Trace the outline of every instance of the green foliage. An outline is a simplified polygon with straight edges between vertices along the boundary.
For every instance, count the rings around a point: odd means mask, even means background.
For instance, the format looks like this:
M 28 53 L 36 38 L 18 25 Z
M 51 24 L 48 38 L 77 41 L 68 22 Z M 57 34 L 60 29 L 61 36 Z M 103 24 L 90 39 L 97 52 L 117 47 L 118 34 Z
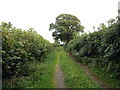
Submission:
M 59 41 L 59 40 L 63 42 L 68 43 L 68 42 L 79 34 L 79 32 L 83 32 L 84 27 L 81 25 L 80 21 L 76 16 L 68 14 L 59 14 L 61 15 L 57 16 L 55 24 L 51 23 L 50 26 L 50 30 L 53 30 L 51 29 L 56 30 L 52 33 L 52 37 L 53 36 L 55 41 Z
M 95 72 L 96 75 L 98 76 L 99 78 L 101 78 L 102 80 L 106 81 L 110 86 L 114 88 L 120 88 L 120 83 L 119 83 L 119 80 L 112 77 L 115 77 L 115 73 L 111 73 L 111 72 L 107 73 L 103 71 L 102 67 L 95 67 L 91 69 L 93 72 Z M 111 73 L 111 74 L 110 73 Z
M 73 60 L 71 60 L 73 59 L 69 57 L 71 56 L 68 56 L 66 52 L 63 50 L 61 50 L 60 53 L 60 59 L 61 69 L 63 70 L 64 74 L 65 82 L 68 88 L 99 88 L 99 86 L 95 84 L 96 83 L 92 81 L 87 74 L 86 75 L 84 71 L 83 73 L 83 71 L 77 63 Z
M 57 43 L 53 43 L 51 44 L 55 47 L 60 47 L 62 45 Z
M 18 29 L 12 26 L 12 24 L 10 22 L 8 23 L 3 22 L 0 26 L 0 27 L 2 31 L 2 58 L 3 74 L 3 80 L 6 76 L 6 78 L 10 78 L 20 72 L 22 67 L 23 67 L 24 63 L 25 63 L 32 60 L 40 61 L 44 60 L 42 59 L 53 47 L 51 43 L 46 40 L 42 38 L 43 37 L 38 34 L 37 33 L 33 28 L 30 28 L 30 29 L 26 31 L 21 29 Z
M 101 24 L 101 26 L 100 31 L 98 31 L 91 33 L 82 35 L 70 41 L 66 47 L 67 50 L 71 52 L 81 61 L 89 65 L 98 66 L 102 67 L 106 72 L 116 73 L 117 74 L 112 77 L 115 78 L 120 78 L 120 74 L 119 76 L 120 70 L 120 63 L 119 65 L 120 61 L 120 23 L 117 23 L 117 20 L 113 19 L 112 19 L 110 20 L 109 21 L 109 26 L 107 27 L 103 24 Z M 97 59 L 94 58 L 99 58 Z M 93 64 L 90 63 L 95 63 Z
M 24 68 L 23 73 L 27 75 L 28 73 L 29 75 L 27 76 L 23 76 L 17 77 L 13 80 L 12 78 L 12 85 L 11 87 L 9 83 L 7 86 L 9 88 L 55 88 L 55 84 L 54 82 L 55 80 L 54 75 L 56 67 L 57 61 L 58 60 L 57 57 L 58 52 L 55 50 L 54 52 L 50 52 L 46 57 L 44 62 L 32 61 L 31 61 L 27 63 L 26 64 L 28 68 Z M 3 87 L 4 88 L 6 88 L 5 84 Z

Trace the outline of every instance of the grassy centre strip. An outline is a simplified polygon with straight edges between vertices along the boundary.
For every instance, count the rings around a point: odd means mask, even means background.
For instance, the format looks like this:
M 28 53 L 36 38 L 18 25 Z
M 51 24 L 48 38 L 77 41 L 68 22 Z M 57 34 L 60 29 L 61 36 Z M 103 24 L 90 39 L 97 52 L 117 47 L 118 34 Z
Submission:
M 63 50 L 61 50 L 60 53 L 60 60 L 61 68 L 64 73 L 64 76 L 65 82 L 68 88 L 99 88 L 99 86 L 95 84 L 95 82 L 90 79 L 89 76 L 86 75 L 84 71 L 83 73 L 83 71 L 77 63 L 73 60 L 71 60 L 73 59 L 69 57 L 71 56 L 68 56 L 66 52 Z

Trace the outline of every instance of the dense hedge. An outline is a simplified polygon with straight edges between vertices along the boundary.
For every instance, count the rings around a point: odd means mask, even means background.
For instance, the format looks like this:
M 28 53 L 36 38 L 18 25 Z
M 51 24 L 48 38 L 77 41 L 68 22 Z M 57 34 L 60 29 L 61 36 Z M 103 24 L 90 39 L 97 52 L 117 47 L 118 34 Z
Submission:
M 14 27 L 13 27 L 11 23 L 7 23 L 3 22 L 0 26 L 0 27 L 2 30 L 2 62 L 3 80 L 6 76 L 6 78 L 10 78 L 21 71 L 21 69 L 24 65 L 27 62 L 33 60 L 40 61 L 44 60 L 42 59 L 50 50 L 54 49 L 53 48 L 52 44 L 48 41 L 46 40 L 33 29 L 31 27 L 30 29 L 26 31 L 27 30 L 18 29 Z
M 67 46 L 66 49 L 76 56 L 80 61 L 86 63 L 86 64 L 90 64 L 94 66 L 99 66 L 103 68 L 103 69 L 112 73 L 114 74 L 112 76 L 116 78 L 120 77 L 120 23 L 114 22 L 116 23 L 113 23 L 107 27 L 98 31 L 91 33 L 82 35 L 70 41 Z

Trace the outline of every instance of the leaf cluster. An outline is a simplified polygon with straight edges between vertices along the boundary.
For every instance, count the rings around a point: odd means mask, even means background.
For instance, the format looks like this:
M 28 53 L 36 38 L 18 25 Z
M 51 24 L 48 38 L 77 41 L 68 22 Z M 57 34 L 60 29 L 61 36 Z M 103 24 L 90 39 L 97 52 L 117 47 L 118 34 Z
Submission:
M 120 74 L 119 76 L 120 70 L 120 63 L 119 65 L 120 61 L 120 23 L 116 22 L 113 23 L 112 23 L 107 27 L 103 28 L 99 31 L 97 31 L 92 33 L 86 34 L 84 34 L 74 39 L 69 42 L 67 47 L 66 48 L 67 50 L 71 52 L 82 61 L 85 62 L 87 63 L 85 64 L 91 64 L 91 63 L 93 64 L 94 62 L 94 66 L 99 66 L 103 68 L 104 70 L 114 73 L 113 77 L 120 78 Z M 91 58 L 93 59 L 88 59 Z
M 50 30 L 54 30 L 53 34 L 52 32 L 52 36 L 53 36 L 55 41 L 59 40 L 60 41 L 65 43 L 69 43 L 68 42 L 79 34 L 79 32 L 83 32 L 84 27 L 82 26 L 80 21 L 76 16 L 69 14 L 60 14 L 60 15 L 56 17 L 56 19 L 55 24 L 51 23 L 50 26 Z
M 31 28 L 28 30 L 16 29 L 18 28 L 13 27 L 13 26 L 10 22 L 8 23 L 2 22 L 2 25 L 1 23 L 0 27 L 2 31 L 2 63 L 3 69 L 2 67 L 3 71 L 3 78 L 10 78 L 16 75 L 20 72 L 21 72 L 21 70 L 25 63 L 32 60 L 41 61 L 42 61 L 46 54 L 51 51 L 53 47 L 51 43 L 50 42 L 46 40 L 40 35 L 32 28 Z

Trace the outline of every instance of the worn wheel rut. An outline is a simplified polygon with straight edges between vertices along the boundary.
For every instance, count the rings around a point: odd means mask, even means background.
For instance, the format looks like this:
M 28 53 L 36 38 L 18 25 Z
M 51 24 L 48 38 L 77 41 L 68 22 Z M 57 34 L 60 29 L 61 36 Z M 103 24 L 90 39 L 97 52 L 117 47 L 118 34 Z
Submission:
M 92 72 L 88 66 L 79 62 L 77 63 L 81 66 L 80 67 L 91 79 L 92 80 L 98 85 L 102 88 L 109 88 L 109 90 L 113 90 L 111 86 L 109 84 L 102 80 Z M 67 54 L 74 59 L 76 58 L 71 54 L 71 53 Z
M 78 63 L 84 72 L 97 84 L 102 88 L 110 88 L 110 84 L 109 86 L 106 82 L 103 81 L 99 78 L 93 73 L 92 72 L 89 68 L 89 67 L 83 64 L 79 63 Z M 110 90 L 112 90 L 111 88 Z
M 55 80 L 56 88 L 66 88 L 66 86 L 64 82 L 64 78 L 63 73 L 60 67 L 60 56 L 58 51 L 58 62 L 56 66 L 56 67 Z

